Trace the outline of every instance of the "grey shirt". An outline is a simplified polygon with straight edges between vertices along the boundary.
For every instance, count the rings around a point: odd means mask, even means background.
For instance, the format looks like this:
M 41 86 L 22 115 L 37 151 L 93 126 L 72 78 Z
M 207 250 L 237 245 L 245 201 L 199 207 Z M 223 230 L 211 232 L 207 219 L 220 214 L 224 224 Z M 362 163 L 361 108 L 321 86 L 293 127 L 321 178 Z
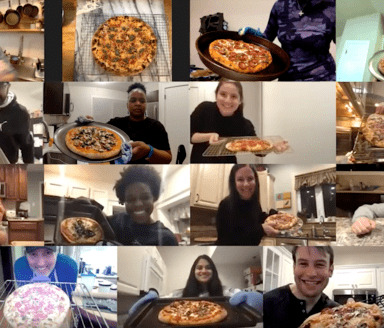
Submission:
M 384 217 L 384 203 L 377 203 L 379 204 L 366 205 L 360 206 L 355 212 L 352 219 L 352 222 L 354 222 L 358 219 L 362 217 L 365 217 L 373 220 L 380 217 Z

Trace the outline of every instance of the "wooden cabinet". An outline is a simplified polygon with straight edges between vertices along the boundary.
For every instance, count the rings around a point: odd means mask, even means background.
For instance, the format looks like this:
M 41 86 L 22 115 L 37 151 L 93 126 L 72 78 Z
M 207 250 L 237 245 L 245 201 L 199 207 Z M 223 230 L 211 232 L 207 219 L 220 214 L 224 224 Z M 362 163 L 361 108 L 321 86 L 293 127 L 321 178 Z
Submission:
M 16 241 L 44 241 L 44 220 L 8 220 L 8 237 L 9 243 Z
M 27 176 L 26 165 L 0 165 L 0 181 L 5 182 L 6 192 L 6 199 L 20 201 L 26 201 L 28 197 Z

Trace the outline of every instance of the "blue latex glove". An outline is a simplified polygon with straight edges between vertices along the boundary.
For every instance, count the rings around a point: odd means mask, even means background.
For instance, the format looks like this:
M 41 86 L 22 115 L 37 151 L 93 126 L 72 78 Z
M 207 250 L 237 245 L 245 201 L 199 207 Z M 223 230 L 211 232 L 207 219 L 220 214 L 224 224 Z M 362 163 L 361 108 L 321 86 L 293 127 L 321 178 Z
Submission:
M 121 149 L 122 156 L 113 162 L 116 164 L 125 164 L 129 163 L 132 158 L 132 147 L 130 143 L 123 143 Z
M 236 306 L 240 304 L 245 303 L 258 311 L 259 313 L 263 313 L 263 296 L 261 293 L 255 292 L 248 292 L 240 291 L 234 295 L 230 298 L 229 302 L 232 306 Z
M 135 303 L 133 305 L 130 309 L 128 313 L 128 317 L 130 317 L 136 312 L 144 305 L 147 303 L 152 301 L 158 298 L 159 297 L 158 293 L 154 290 L 150 290 L 147 294 Z
M 84 125 L 94 122 L 94 120 L 83 116 L 79 116 L 75 121 L 78 125 Z
M 46 276 L 36 276 L 31 279 L 31 282 L 36 283 L 38 283 L 51 282 L 50 278 Z
M 242 36 L 242 35 L 249 34 L 259 37 L 264 37 L 262 31 L 261 33 L 260 28 L 255 29 L 251 27 L 243 27 L 238 30 L 238 34 Z

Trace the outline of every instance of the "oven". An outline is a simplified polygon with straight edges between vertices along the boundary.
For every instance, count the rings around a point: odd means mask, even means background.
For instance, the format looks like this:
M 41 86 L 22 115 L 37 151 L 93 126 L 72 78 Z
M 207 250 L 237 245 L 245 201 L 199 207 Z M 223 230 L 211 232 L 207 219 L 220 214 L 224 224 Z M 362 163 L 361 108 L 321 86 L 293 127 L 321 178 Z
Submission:
M 376 303 L 377 299 L 378 293 L 377 289 L 334 289 L 333 292 L 333 299 L 340 304 L 346 304 L 349 298 L 353 298 L 356 302 L 361 302 L 369 304 L 373 304 Z

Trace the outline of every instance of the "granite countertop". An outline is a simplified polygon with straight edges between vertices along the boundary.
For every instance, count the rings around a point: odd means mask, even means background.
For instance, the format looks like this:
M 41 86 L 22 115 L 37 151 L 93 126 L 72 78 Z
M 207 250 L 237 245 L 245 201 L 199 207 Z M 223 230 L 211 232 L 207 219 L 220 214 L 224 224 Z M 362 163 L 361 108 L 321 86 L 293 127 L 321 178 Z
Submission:
M 361 237 L 357 237 L 351 230 L 351 218 L 337 218 L 336 234 L 337 238 L 336 240 L 337 246 L 384 246 L 384 218 L 377 218 L 376 220 L 377 224 L 375 229 L 369 234 L 365 235 Z
M 74 72 L 74 81 L 81 81 L 171 81 L 171 56 L 170 41 L 171 33 L 170 29 L 169 6 L 165 8 L 163 0 L 140 1 L 129 0 L 125 1 L 113 0 L 95 1 L 81 0 L 77 0 L 76 17 L 76 30 Z M 97 65 L 94 61 L 90 48 L 90 41 L 94 33 L 99 25 L 109 18 L 117 15 L 128 15 L 137 17 L 142 19 L 152 27 L 157 37 L 157 53 L 155 58 L 151 65 L 140 74 L 136 76 L 124 77 L 109 74 Z

